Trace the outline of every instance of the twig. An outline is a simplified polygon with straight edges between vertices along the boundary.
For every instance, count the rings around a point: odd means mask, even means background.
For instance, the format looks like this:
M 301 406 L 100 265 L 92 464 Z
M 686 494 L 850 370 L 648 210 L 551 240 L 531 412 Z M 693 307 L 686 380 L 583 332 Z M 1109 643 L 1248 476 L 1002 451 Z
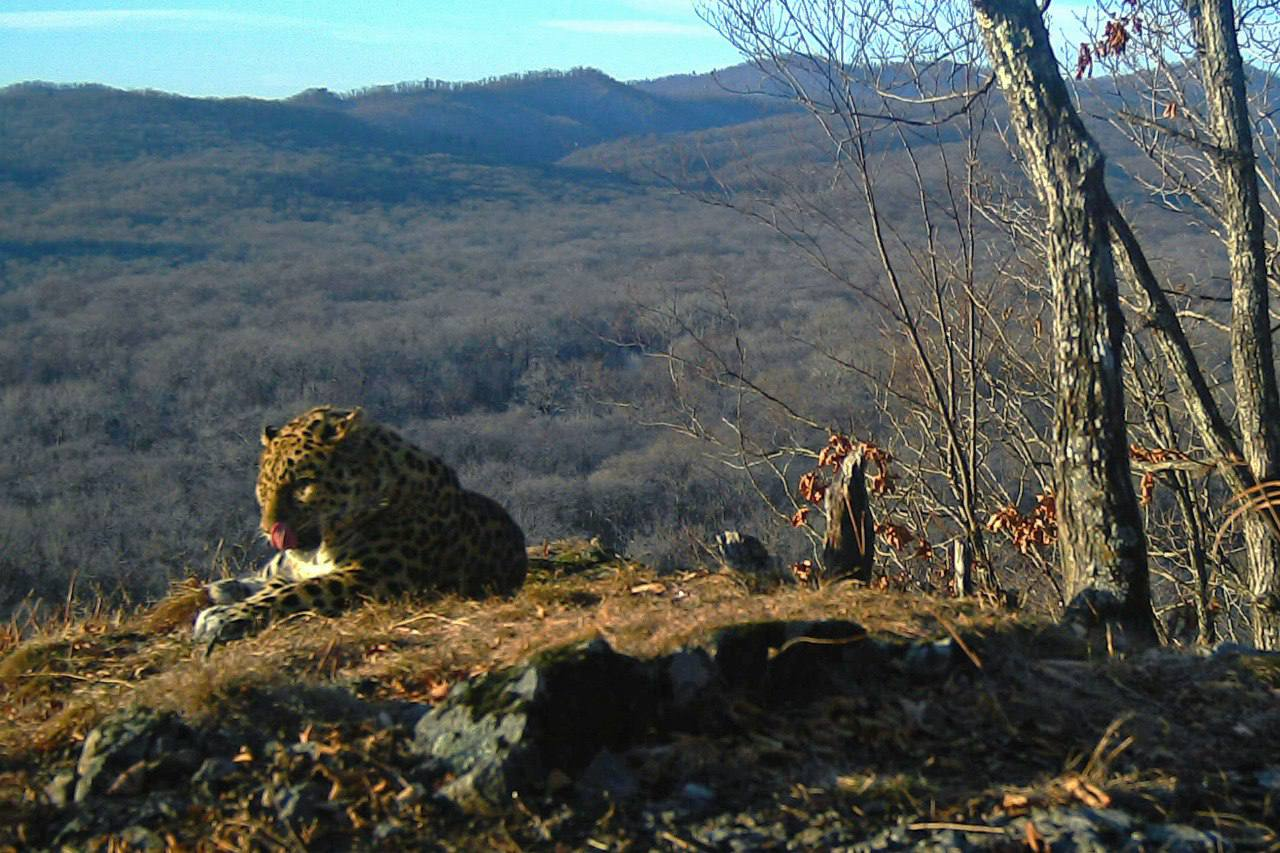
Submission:
M 683 839 L 671 832 L 664 830 L 659 835 L 660 838 L 671 843 L 682 850 L 705 850 L 707 848 L 700 844 L 690 842 Z
M 834 645 L 845 645 L 866 640 L 866 634 L 842 638 L 823 638 L 804 636 L 793 637 L 782 644 L 778 649 L 777 654 L 781 654 L 797 644 Z
M 999 835 L 1007 834 L 1004 828 L 981 825 L 972 825 L 948 822 L 922 822 L 910 824 L 906 828 L 916 831 L 937 830 L 952 830 L 970 833 L 977 833 Z
M 41 672 L 39 673 L 26 673 L 18 675 L 21 678 L 39 678 L 43 677 L 60 678 L 64 678 L 93 683 L 111 684 L 132 689 L 137 685 L 121 680 L 112 678 L 102 678 L 83 676 L 74 673 L 58 672 Z
M 401 621 L 391 626 L 391 630 L 395 630 L 412 624 L 422 620 L 433 619 L 437 620 L 461 627 L 468 627 L 469 623 L 465 618 L 461 619 L 454 619 L 432 612 L 426 612 Z
M 935 612 L 932 615 L 957 644 L 977 669 L 981 670 L 983 667 L 981 660 L 967 645 L 955 629 L 939 613 Z
M 324 664 L 328 661 L 335 651 L 338 641 L 338 637 L 334 636 L 330 641 L 325 648 L 321 656 L 314 665 L 313 672 L 319 675 Z M 337 661 L 335 661 L 334 666 L 335 672 L 337 667 Z

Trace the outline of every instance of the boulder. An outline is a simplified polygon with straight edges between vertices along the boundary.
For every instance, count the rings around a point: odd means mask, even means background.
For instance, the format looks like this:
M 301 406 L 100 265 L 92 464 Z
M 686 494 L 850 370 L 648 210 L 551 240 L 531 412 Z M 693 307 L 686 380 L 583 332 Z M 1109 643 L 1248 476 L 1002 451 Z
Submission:
M 136 707 L 112 715 L 92 730 L 86 738 L 76 767 L 75 802 L 80 803 L 94 795 L 128 795 L 157 785 L 165 786 L 185 781 L 199 765 L 201 757 L 193 747 L 194 733 L 177 715 Z
M 615 652 L 602 639 L 542 654 L 526 665 L 456 686 L 442 703 L 423 716 L 416 725 L 413 750 L 454 776 L 438 793 L 467 813 L 492 814 L 507 809 L 514 792 L 542 789 L 553 770 L 573 776 L 605 749 L 620 751 L 632 743 L 653 724 L 658 709 L 650 669 L 638 660 Z

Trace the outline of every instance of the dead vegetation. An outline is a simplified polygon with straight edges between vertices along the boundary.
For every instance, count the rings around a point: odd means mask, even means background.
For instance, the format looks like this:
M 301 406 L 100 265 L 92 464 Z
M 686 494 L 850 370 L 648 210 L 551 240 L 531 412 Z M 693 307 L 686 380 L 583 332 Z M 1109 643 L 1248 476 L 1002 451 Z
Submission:
M 183 581 L 153 607 L 127 614 L 117 612 L 78 622 L 58 623 L 26 639 L 0 660 L 0 681 L 6 688 L 0 750 L 44 749 L 83 736 L 83 727 L 132 701 L 197 717 L 218 712 L 217 699 L 233 688 L 270 683 L 345 684 L 375 682 L 378 697 L 426 701 L 441 698 L 456 681 L 520 662 L 537 652 L 600 635 L 619 651 L 646 658 L 669 652 L 724 625 L 765 620 L 848 618 L 875 632 L 910 638 L 942 638 L 953 632 L 993 631 L 1014 618 L 1002 610 L 931 598 L 925 608 L 918 597 L 838 585 L 815 591 L 791 586 L 756 595 L 738 576 L 694 570 L 660 577 L 643 567 L 570 540 L 543 557 L 535 547 L 531 576 L 521 593 L 509 600 L 472 601 L 450 596 L 429 601 L 373 602 L 335 619 L 304 613 L 271 626 L 252 640 L 219 647 L 208 656 L 190 641 L 190 625 L 207 599 L 198 581 Z
M 801 708 L 764 708 L 744 699 L 731 705 L 729 731 L 681 734 L 637 747 L 626 756 L 650 798 L 661 798 L 692 781 L 724 793 L 727 807 L 751 804 L 785 822 L 836 814 L 872 827 L 911 815 L 919 822 L 973 824 L 993 813 L 1026 814 L 1035 808 L 1065 803 L 1136 810 L 1277 843 L 1275 792 L 1258 781 L 1258 774 L 1280 766 L 1280 665 L 1270 658 L 1154 652 L 1132 659 L 1087 659 L 1078 644 L 1048 626 L 993 606 L 836 584 L 816 590 L 790 586 L 757 593 L 730 574 L 693 571 L 661 576 L 631 562 L 584 547 L 546 547 L 522 592 L 510 600 L 468 601 L 455 598 L 372 603 L 334 620 L 303 614 L 209 654 L 189 641 L 190 625 L 203 593 L 190 582 L 151 609 L 58 623 L 13 644 L 0 660 L 0 804 L 19 816 L 11 830 L 0 830 L 0 844 L 22 845 L 14 833 L 49 814 L 44 787 L 55 770 L 69 766 L 88 731 L 112 711 L 133 704 L 175 711 L 191 725 L 225 725 L 230 719 L 277 729 L 283 743 L 321 739 L 329 752 L 304 767 L 293 757 L 237 756 L 245 773 L 328 775 L 352 814 L 342 832 L 361 833 L 395 797 L 419 797 L 395 774 L 395 746 L 369 722 L 343 724 L 345 705 L 358 702 L 438 702 L 455 682 L 526 660 L 539 651 L 598 635 L 631 656 L 652 657 L 707 638 L 719 626 L 760 620 L 845 619 L 862 624 L 873 636 L 902 640 L 959 640 L 973 675 L 923 683 L 869 683 Z M 565 838 L 625 845 L 639 832 L 622 805 L 608 819 L 561 807 L 554 795 L 482 826 L 455 827 L 423 804 L 423 837 L 480 839 L 508 849 Z M 215 835 L 228 844 L 300 849 L 259 807 L 228 799 L 223 809 L 187 816 L 167 828 L 178 846 Z M 669 825 L 648 841 L 679 848 L 680 828 Z

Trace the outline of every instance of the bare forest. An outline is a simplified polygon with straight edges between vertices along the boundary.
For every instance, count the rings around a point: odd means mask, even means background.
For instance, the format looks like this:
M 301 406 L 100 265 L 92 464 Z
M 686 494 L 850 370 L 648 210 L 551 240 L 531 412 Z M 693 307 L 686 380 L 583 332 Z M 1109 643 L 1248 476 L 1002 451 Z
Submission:
M 463 86 L 428 81 L 343 94 L 312 90 L 286 102 L 194 100 L 153 93 L 27 84 L 0 91 L 0 613 L 92 595 L 139 602 L 192 572 L 203 577 L 262 559 L 252 488 L 260 428 L 322 402 L 361 406 L 457 467 L 465 484 L 505 502 L 532 542 L 580 534 L 664 568 L 709 562 L 716 532 L 732 527 L 758 535 L 783 566 L 816 559 L 821 532 L 809 475 L 834 434 L 887 453 L 873 489 L 878 571 L 889 585 L 945 591 L 951 550 L 976 542 L 987 589 L 1056 612 L 1066 603 L 1051 538 L 1035 528 L 1053 484 L 1050 311 L 1041 218 L 1008 134 L 1008 112 L 997 92 L 985 91 L 962 116 L 920 95 L 982 79 L 982 55 L 922 70 L 864 52 L 840 67 L 845 95 L 892 111 L 849 112 L 867 125 L 836 132 L 812 116 L 830 105 L 794 96 L 833 70 L 783 53 L 715 75 L 623 85 L 592 71 L 530 75 Z M 1246 631 L 1247 603 L 1232 569 L 1239 529 L 1206 556 L 1232 488 L 1185 461 L 1205 457 L 1171 379 L 1140 334 L 1125 339 L 1128 420 L 1150 551 L 1156 612 L 1166 637 L 1189 640 Z M 1114 119 L 1145 91 L 1128 68 L 1097 69 L 1072 90 L 1088 126 L 1108 153 L 1106 178 L 1176 306 L 1210 384 L 1230 383 L 1225 250 L 1199 210 L 1166 182 L 1139 130 Z M 1197 519 L 1200 554 L 1189 553 L 1185 519 Z M 1128 300 L 1129 329 L 1142 327 Z

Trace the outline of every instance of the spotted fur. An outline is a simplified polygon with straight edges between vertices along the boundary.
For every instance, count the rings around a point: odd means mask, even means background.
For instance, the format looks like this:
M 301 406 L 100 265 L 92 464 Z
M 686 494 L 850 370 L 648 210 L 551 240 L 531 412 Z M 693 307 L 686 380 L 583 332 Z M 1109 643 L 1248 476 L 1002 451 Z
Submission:
M 212 584 L 209 590 L 214 605 L 200 613 L 194 631 L 197 641 L 227 640 L 252 632 L 286 614 L 304 611 L 333 615 L 366 598 L 392 598 L 410 591 L 456 592 L 469 597 L 513 593 L 522 585 L 527 569 L 524 534 L 507 512 L 494 500 L 462 488 L 455 473 L 444 462 L 409 443 L 391 429 L 367 420 L 360 409 L 346 410 L 324 406 L 310 410 L 279 428 L 265 428 L 256 489 L 263 534 L 275 538 L 275 531 L 291 531 L 288 545 L 258 575 Z

